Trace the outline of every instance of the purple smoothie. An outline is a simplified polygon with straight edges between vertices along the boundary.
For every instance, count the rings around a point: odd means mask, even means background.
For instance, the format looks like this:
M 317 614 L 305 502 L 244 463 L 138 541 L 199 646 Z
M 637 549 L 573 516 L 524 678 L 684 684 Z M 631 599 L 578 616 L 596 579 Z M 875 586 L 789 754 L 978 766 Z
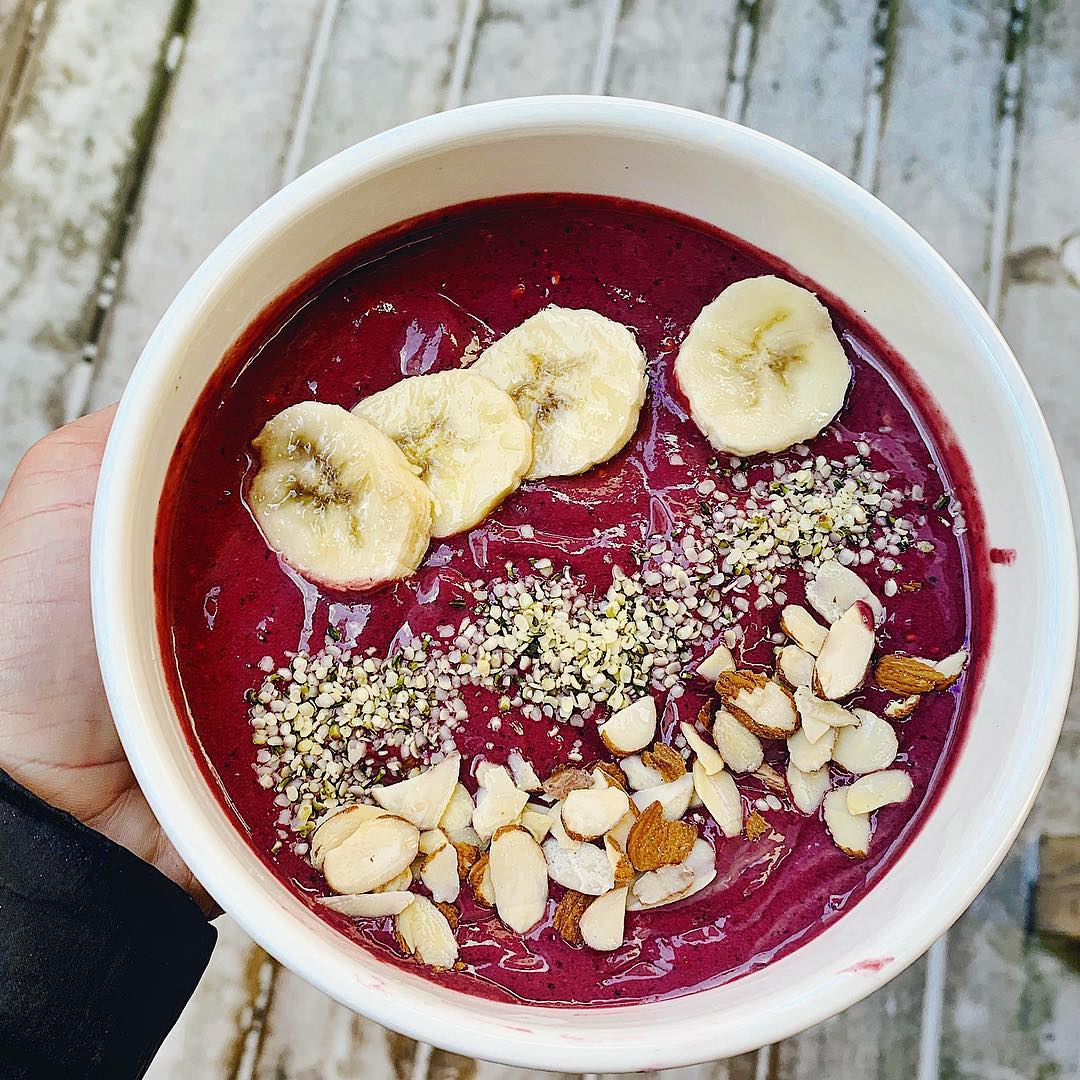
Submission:
M 274 304 L 232 349 L 192 415 L 170 467 L 155 537 L 159 628 L 174 699 L 211 785 L 257 854 L 328 922 L 378 956 L 476 996 L 544 1004 L 610 1004 L 674 996 L 729 981 L 798 947 L 860 900 L 904 849 L 944 781 L 975 694 L 993 608 L 981 519 L 966 465 L 944 421 L 901 359 L 850 310 L 781 263 L 710 226 L 648 206 L 591 196 L 519 196 L 469 205 L 428 217 L 345 251 Z M 829 310 L 855 373 L 847 404 L 809 450 L 838 460 L 864 440 L 872 467 L 923 489 L 921 539 L 933 541 L 933 552 L 907 551 L 890 574 L 871 564 L 858 570 L 880 597 L 889 576 L 899 582 L 878 646 L 939 659 L 966 644 L 974 660 L 950 692 L 928 695 L 911 718 L 897 723 L 901 766 L 915 781 L 911 800 L 878 811 L 869 857 L 857 862 L 836 849 L 818 816 L 766 811 L 770 831 L 756 841 L 724 839 L 707 815 L 695 818 L 717 850 L 718 879 L 699 894 L 660 910 L 628 914 L 625 944 L 603 955 L 568 945 L 551 928 L 550 910 L 563 890 L 553 885 L 548 917 L 522 939 L 461 890 L 461 970 L 434 974 L 400 956 L 388 920 L 355 922 L 313 904 L 327 890 L 321 876 L 279 840 L 274 793 L 256 785 L 245 692 L 260 684 L 259 657 L 321 646 L 330 625 L 349 643 L 385 653 L 405 622 L 418 633 L 460 619 L 461 581 L 502 577 L 507 561 L 526 574 L 529 559 L 547 557 L 605 591 L 614 565 L 633 573 L 635 553 L 650 536 L 679 533 L 700 502 L 695 485 L 708 477 L 732 495 L 737 471 L 766 476 L 773 458 L 730 469 L 688 418 L 671 373 L 679 343 L 702 306 L 737 279 L 774 272 L 813 289 Z M 470 533 L 434 543 L 419 571 L 406 582 L 365 595 L 337 595 L 300 580 L 268 549 L 243 502 L 244 482 L 254 467 L 249 443 L 274 413 L 309 398 L 348 407 L 405 376 L 453 368 L 550 303 L 593 309 L 632 328 L 649 361 L 650 387 L 636 435 L 617 457 L 581 477 L 526 483 Z M 591 723 L 580 730 L 510 716 L 492 733 L 493 694 L 471 690 L 469 720 L 456 734 L 471 791 L 475 757 L 501 762 L 517 748 L 546 776 L 581 736 L 585 761 L 608 758 Z M 771 666 L 778 608 L 746 614 L 747 665 Z M 679 700 L 657 700 L 667 738 L 712 695 L 704 681 L 687 675 Z M 969 529 L 959 537 L 939 505 L 946 491 L 961 502 Z M 768 789 L 749 776 L 738 781 L 748 810 Z M 870 686 L 851 703 L 879 712 L 888 696 Z M 784 586 L 790 603 L 802 603 L 802 574 L 794 571 Z M 766 759 L 783 770 L 783 743 L 770 740 Z M 683 464 L 667 460 L 674 437 Z

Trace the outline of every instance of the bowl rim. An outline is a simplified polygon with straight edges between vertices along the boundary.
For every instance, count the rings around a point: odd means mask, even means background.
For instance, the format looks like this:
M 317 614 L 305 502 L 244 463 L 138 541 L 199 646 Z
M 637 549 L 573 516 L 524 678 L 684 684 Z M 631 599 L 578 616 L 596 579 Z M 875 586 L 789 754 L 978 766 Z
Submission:
M 573 95 L 508 99 L 469 106 L 415 120 L 366 139 L 319 164 L 263 203 L 218 245 L 180 291 L 146 345 L 117 411 L 102 466 L 94 514 L 91 578 L 95 635 L 108 700 L 129 761 L 152 809 L 195 876 L 248 933 L 272 955 L 338 1001 L 412 1037 L 467 1055 L 524 1067 L 606 1072 L 676 1067 L 736 1054 L 783 1039 L 839 1012 L 880 987 L 923 953 L 966 909 L 1005 856 L 1030 809 L 1051 760 L 1069 696 L 1078 618 L 1076 551 L 1064 478 L 1046 425 L 1027 381 L 1000 332 L 966 285 L 924 238 L 871 194 L 825 164 L 780 141 L 727 120 L 674 106 L 631 99 Z M 698 145 L 722 136 L 739 153 L 870 218 L 890 247 L 901 250 L 968 309 L 964 313 L 985 346 L 983 353 L 1013 405 L 1041 471 L 1041 490 L 1059 588 L 1055 669 L 1062 675 L 1043 690 L 1042 722 L 1024 771 L 1014 779 L 1008 826 L 972 847 L 963 874 L 950 873 L 948 893 L 923 912 L 916 933 L 883 946 L 894 953 L 892 963 L 799 999 L 798 1008 L 763 1009 L 752 1026 L 723 1034 L 701 1023 L 665 1032 L 664 1047 L 625 1040 L 616 1026 L 591 1035 L 552 1034 L 484 1016 L 491 1003 L 462 993 L 449 1003 L 418 987 L 392 994 L 377 978 L 359 979 L 352 951 L 328 946 L 286 901 L 216 848 L 213 813 L 194 805 L 169 764 L 162 731 L 140 722 L 140 689 L 133 641 L 122 598 L 131 591 L 126 553 L 140 541 L 125 510 L 134 493 L 141 445 L 153 438 L 153 405 L 169 388 L 167 361 L 210 296 L 229 287 L 242 253 L 348 185 L 389 166 L 479 139 L 568 127 L 612 131 L 630 136 L 676 135 Z M 637 1004 L 607 1008 L 539 1010 L 571 1017 L 627 1017 Z

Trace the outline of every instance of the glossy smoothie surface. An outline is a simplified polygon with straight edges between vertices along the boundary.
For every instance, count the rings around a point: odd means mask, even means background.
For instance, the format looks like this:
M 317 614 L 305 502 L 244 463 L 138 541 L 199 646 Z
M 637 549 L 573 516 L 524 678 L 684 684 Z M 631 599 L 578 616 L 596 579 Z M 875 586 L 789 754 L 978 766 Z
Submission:
M 637 550 L 658 534 L 675 536 L 701 503 L 695 486 L 707 478 L 732 495 L 739 470 L 752 482 L 771 471 L 772 457 L 734 465 L 715 454 L 688 416 L 671 374 L 678 345 L 701 308 L 734 280 L 774 272 L 815 288 L 784 266 L 706 225 L 649 207 L 594 196 L 520 196 L 457 208 L 355 249 L 275 306 L 234 348 L 194 413 L 170 470 L 159 521 L 156 551 L 160 628 L 175 698 L 213 785 L 258 854 L 302 897 L 324 895 L 322 877 L 279 840 L 274 793 L 256 785 L 245 692 L 260 684 L 259 657 L 321 646 L 330 625 L 350 644 L 387 654 L 405 624 L 416 634 L 461 619 L 461 581 L 529 572 L 529 559 L 549 558 L 605 592 L 615 564 L 633 574 Z M 890 576 L 902 586 L 889 600 L 879 646 L 938 659 L 967 644 L 976 660 L 953 691 L 927 696 L 911 719 L 897 723 L 901 766 L 915 781 L 910 801 L 878 811 L 869 857 L 854 861 L 835 847 L 819 818 L 788 810 L 762 812 L 770 829 L 757 840 L 725 840 L 706 814 L 703 833 L 717 848 L 718 877 L 705 891 L 663 909 L 628 915 L 626 941 L 617 952 L 602 954 L 568 946 L 551 928 L 550 911 L 562 890 L 553 885 L 548 918 L 521 938 L 462 890 L 459 939 L 463 969 L 435 974 L 400 956 L 388 920 L 355 921 L 314 906 L 324 918 L 368 950 L 458 989 L 491 998 L 550 1004 L 609 1004 L 676 995 L 736 978 L 795 948 L 855 905 L 896 857 L 929 807 L 960 738 L 989 614 L 976 500 L 966 486 L 966 469 L 940 419 L 894 353 L 850 311 L 818 289 L 855 372 L 847 405 L 809 450 L 839 460 L 865 440 L 872 468 L 890 472 L 893 484 L 922 485 L 918 538 L 933 541 L 933 552 L 908 551 L 891 574 L 873 564 L 856 568 L 880 597 Z M 551 304 L 593 309 L 632 328 L 648 360 L 650 387 L 637 432 L 619 456 L 583 476 L 526 483 L 470 533 L 434 543 L 412 579 L 367 595 L 337 595 L 310 585 L 268 550 L 243 501 L 244 484 L 255 466 L 249 443 L 275 412 L 310 398 L 347 407 L 406 376 L 457 367 L 532 314 Z M 607 757 L 590 722 L 581 730 L 506 714 L 493 732 L 493 694 L 470 690 L 470 720 L 456 732 L 467 786 L 478 757 L 500 762 L 518 748 L 545 777 L 581 736 L 585 762 Z M 779 610 L 752 608 L 739 618 L 747 638 L 746 664 L 770 666 Z M 663 736 L 671 738 L 711 695 L 705 682 L 687 674 L 681 699 L 657 697 Z M 947 491 L 963 502 L 970 530 L 959 537 L 938 505 Z M 769 790 L 751 777 L 738 779 L 748 810 Z M 869 687 L 852 704 L 879 711 L 889 697 Z M 801 603 L 803 574 L 796 569 L 783 587 L 790 602 Z M 782 742 L 769 741 L 765 756 L 782 771 L 786 758 Z

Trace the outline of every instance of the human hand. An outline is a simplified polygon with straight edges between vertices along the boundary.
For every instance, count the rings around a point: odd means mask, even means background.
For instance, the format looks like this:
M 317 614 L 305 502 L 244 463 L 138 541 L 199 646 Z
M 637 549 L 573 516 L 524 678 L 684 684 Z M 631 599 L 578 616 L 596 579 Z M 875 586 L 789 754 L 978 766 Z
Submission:
M 65 811 L 148 862 L 179 884 L 209 913 L 214 905 L 162 832 L 136 782 L 111 719 L 96 656 L 90 604 L 89 563 L 92 509 L 104 446 L 115 411 L 115 406 L 79 419 L 42 439 L 23 458 L 0 505 L 0 768 L 47 803 Z

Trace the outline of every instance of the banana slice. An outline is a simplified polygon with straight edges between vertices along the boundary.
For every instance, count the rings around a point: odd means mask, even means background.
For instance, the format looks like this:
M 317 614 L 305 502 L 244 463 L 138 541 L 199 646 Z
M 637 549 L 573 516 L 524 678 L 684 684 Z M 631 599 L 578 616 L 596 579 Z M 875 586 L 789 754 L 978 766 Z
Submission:
M 335 405 L 304 401 L 272 417 L 252 443 L 261 456 L 261 466 L 252 483 L 247 501 L 268 544 L 290 565 L 312 579 L 337 588 L 362 589 L 411 575 L 424 555 L 430 539 L 432 516 L 431 495 L 396 445 L 374 426 Z
M 518 326 L 483 352 L 469 370 L 484 376 L 508 393 L 533 431 L 534 455 L 528 478 L 574 475 L 610 458 L 624 446 L 635 431 L 646 391 L 645 358 L 630 330 L 589 309 L 572 310 L 550 305 Z
M 775 276 L 762 276 L 733 283 L 701 311 L 682 344 L 675 363 L 676 379 L 689 404 L 693 419 L 717 450 L 747 456 L 762 452 L 778 452 L 817 435 L 841 409 L 851 377 L 850 364 L 833 329 L 828 312 L 811 292 Z
M 519 485 L 532 463 L 532 430 L 519 413 L 511 397 L 488 380 L 469 370 L 453 370 L 408 378 L 360 402 L 352 412 L 376 426 L 396 443 L 427 485 L 435 502 L 434 537 L 446 537 L 472 527 Z

